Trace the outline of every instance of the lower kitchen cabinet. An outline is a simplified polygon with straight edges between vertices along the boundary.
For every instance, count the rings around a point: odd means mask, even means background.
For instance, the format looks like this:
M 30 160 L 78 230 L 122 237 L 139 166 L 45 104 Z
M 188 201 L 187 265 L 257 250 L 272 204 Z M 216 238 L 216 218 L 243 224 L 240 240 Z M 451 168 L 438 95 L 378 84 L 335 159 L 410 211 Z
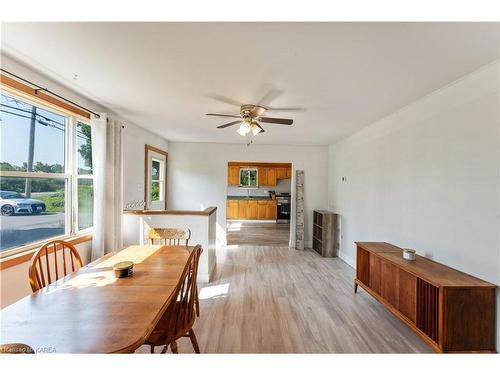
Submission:
M 242 199 L 240 200 L 227 200 L 227 211 L 226 215 L 227 219 L 246 220 L 276 220 L 277 216 L 277 206 L 275 200 L 250 200 Z

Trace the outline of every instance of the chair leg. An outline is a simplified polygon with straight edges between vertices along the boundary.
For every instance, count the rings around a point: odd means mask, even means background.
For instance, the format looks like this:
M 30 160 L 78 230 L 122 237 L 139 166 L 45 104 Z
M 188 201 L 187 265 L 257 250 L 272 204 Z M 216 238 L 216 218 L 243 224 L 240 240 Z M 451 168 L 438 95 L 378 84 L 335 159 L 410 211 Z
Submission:
M 178 349 L 176 341 L 173 341 L 170 345 L 172 352 L 172 353 L 177 354 L 178 354 Z
M 150 350 L 151 354 L 154 354 L 154 345 L 150 345 Z
M 167 352 L 168 346 L 169 345 L 165 345 L 162 350 L 161 353 L 161 354 L 165 354 Z
M 189 332 L 189 336 L 195 352 L 198 354 L 200 354 L 200 351 L 195 334 L 193 329 L 190 329 Z

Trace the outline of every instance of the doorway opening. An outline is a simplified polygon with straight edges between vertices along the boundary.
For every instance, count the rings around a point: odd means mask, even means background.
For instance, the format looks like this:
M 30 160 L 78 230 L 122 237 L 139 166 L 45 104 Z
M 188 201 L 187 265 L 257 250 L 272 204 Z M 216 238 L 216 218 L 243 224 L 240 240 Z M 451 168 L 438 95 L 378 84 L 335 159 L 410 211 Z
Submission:
M 226 227 L 228 245 L 279 246 L 289 246 L 290 240 L 292 173 L 292 163 L 275 163 L 239 161 L 229 161 L 227 168 Z

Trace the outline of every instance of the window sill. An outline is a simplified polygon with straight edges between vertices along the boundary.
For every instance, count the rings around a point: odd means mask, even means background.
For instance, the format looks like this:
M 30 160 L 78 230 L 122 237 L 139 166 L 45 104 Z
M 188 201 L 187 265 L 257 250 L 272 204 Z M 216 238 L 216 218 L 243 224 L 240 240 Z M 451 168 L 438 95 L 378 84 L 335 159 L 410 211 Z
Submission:
M 37 244 L 20 253 L 14 254 L 1 259 L 0 262 L 0 270 L 2 270 L 24 263 L 29 261 L 41 245 Z M 77 235 L 60 239 L 64 240 L 74 245 L 75 245 L 92 240 L 92 233 L 87 233 L 83 234 Z

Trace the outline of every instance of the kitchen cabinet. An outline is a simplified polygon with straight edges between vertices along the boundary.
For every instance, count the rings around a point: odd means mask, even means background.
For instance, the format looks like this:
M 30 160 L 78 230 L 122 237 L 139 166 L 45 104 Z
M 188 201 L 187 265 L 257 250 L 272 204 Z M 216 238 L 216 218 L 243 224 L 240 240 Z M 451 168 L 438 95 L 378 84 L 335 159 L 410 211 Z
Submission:
M 240 220 L 276 220 L 277 216 L 277 205 L 275 200 L 265 200 L 229 199 L 227 202 L 227 210 L 226 215 L 227 219 Z
M 270 168 L 268 169 L 267 178 L 267 186 L 276 186 L 277 184 L 276 168 Z
M 286 178 L 291 178 L 292 172 L 290 167 L 288 168 L 286 168 Z
M 238 211 L 238 201 L 236 200 L 227 200 L 227 210 L 226 217 L 229 219 L 237 219 L 238 217 L 239 212 Z
M 275 201 L 269 201 L 271 202 L 267 204 L 266 208 L 266 212 L 264 218 L 266 220 L 276 220 L 277 218 L 277 206 Z
M 258 212 L 257 216 L 259 220 L 265 219 L 266 218 L 268 203 L 267 205 L 267 201 L 258 201 Z
M 238 215 L 237 219 L 247 219 L 248 203 L 250 201 L 246 200 L 238 200 Z
M 258 170 L 258 180 L 259 186 L 268 186 L 268 172 L 269 168 L 261 167 L 259 167 Z
M 276 178 L 277 180 L 281 179 L 285 179 L 286 178 L 287 168 L 283 168 L 279 167 L 281 168 L 276 168 Z
M 229 166 L 228 169 L 228 185 L 233 186 L 239 186 L 239 181 L 240 167 L 238 166 Z
M 247 213 L 246 218 L 250 220 L 254 220 L 258 219 L 258 201 L 254 200 L 249 200 L 247 204 Z

